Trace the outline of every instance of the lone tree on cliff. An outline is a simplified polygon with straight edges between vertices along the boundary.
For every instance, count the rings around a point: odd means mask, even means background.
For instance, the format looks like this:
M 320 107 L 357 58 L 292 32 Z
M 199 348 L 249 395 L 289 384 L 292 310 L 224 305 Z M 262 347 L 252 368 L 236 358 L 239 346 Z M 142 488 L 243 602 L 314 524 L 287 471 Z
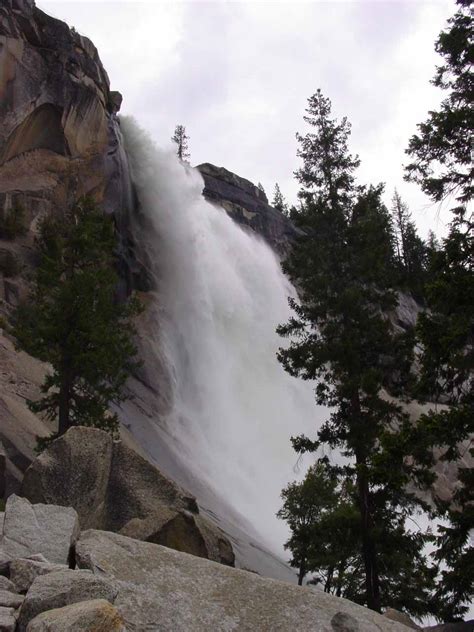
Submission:
M 272 202 L 272 206 L 278 210 L 285 215 L 289 215 L 288 205 L 279 187 L 278 183 L 275 184 L 274 194 Z
M 112 219 L 104 215 L 90 198 L 81 198 L 64 215 L 49 215 L 41 223 L 36 245 L 39 260 L 30 297 L 18 310 L 13 331 L 20 347 L 52 366 L 52 372 L 48 374 L 42 387 L 43 398 L 29 404 L 32 410 L 58 422 L 58 435 L 65 433 L 71 426 L 80 425 L 98 427 L 114 433 L 118 430 L 118 415 L 109 413 L 109 405 L 125 400 L 122 389 L 129 374 L 138 364 L 134 359 L 136 351 L 133 341 L 134 329 L 129 319 L 141 310 L 136 298 L 120 304 L 116 299 L 117 275 L 115 268 L 115 237 Z
M 181 161 L 189 162 L 190 154 L 188 144 L 189 138 L 186 134 L 186 130 L 185 126 L 181 125 L 177 125 L 174 134 L 171 139 L 177 146 L 177 155 Z

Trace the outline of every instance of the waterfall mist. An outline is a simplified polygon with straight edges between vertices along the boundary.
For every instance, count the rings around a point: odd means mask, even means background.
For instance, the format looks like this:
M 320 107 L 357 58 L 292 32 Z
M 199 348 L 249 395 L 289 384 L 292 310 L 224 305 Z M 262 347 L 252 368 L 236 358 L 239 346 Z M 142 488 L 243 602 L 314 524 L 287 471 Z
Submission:
M 304 433 L 312 437 L 327 413 L 315 405 L 312 384 L 288 376 L 276 359 L 277 348 L 285 342 L 274 332 L 277 324 L 285 322 L 291 313 L 286 298 L 295 292 L 282 273 L 276 255 L 259 237 L 246 231 L 229 218 L 223 209 L 209 203 L 202 197 L 203 181 L 198 171 L 181 164 L 171 150 L 159 149 L 131 118 L 121 120 L 130 167 L 146 228 L 140 234 L 141 246 L 148 252 L 157 286 L 149 345 L 159 350 L 167 367 L 171 397 L 169 409 L 154 421 L 166 430 L 161 439 L 169 442 L 182 466 L 203 485 L 207 486 L 249 521 L 266 545 L 281 556 L 288 528 L 274 516 L 281 505 L 280 491 L 290 481 L 302 475 L 294 470 L 297 458 L 290 444 L 290 436 Z M 153 441 L 147 439 L 146 450 L 153 455 Z M 147 372 L 153 381 L 153 367 L 147 366 Z

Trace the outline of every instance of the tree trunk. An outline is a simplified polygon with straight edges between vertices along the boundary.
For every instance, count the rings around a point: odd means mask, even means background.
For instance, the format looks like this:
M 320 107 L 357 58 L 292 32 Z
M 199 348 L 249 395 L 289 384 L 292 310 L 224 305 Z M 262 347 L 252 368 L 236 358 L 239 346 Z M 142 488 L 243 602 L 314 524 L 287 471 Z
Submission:
M 379 579 L 378 575 L 376 549 L 373 534 L 373 527 L 370 503 L 369 487 L 366 475 L 363 470 L 366 464 L 360 461 L 356 455 L 356 460 L 358 468 L 357 481 L 359 506 L 361 515 L 362 552 L 365 570 L 365 580 L 367 596 L 367 606 L 371 609 L 380 612 L 381 610 Z M 359 466 L 362 466 L 362 472 L 360 471 Z
M 373 520 L 369 486 L 366 469 L 367 465 L 367 450 L 371 448 L 366 435 L 359 426 L 354 443 L 354 450 L 356 461 L 357 473 L 356 477 L 358 493 L 358 501 L 361 518 L 362 554 L 365 571 L 365 582 L 367 598 L 367 607 L 380 613 L 381 607 L 379 578 L 377 564 L 377 555 L 373 532 Z M 352 399 L 351 406 L 354 420 L 362 420 L 359 394 L 357 392 Z
M 59 392 L 58 428 L 58 435 L 61 436 L 71 427 L 70 414 L 70 403 L 72 392 L 73 377 L 69 361 L 64 357 L 61 366 L 61 380 Z
M 302 585 L 304 577 L 305 577 L 306 573 L 306 559 L 304 555 L 301 560 L 298 576 L 298 585 Z
M 332 581 L 334 569 L 333 567 L 329 567 L 324 588 L 324 592 L 326 593 L 330 593 L 331 591 L 332 585 Z

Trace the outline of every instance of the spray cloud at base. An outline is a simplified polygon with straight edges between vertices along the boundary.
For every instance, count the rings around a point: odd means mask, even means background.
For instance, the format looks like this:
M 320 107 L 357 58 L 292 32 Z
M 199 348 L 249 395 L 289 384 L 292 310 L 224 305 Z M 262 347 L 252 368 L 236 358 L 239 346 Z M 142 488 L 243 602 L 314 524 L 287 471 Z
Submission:
M 249 521 L 268 547 L 281 555 L 288 528 L 274 516 L 281 504 L 280 491 L 289 481 L 298 477 L 294 470 L 297 458 L 290 444 L 290 436 L 304 433 L 312 438 L 327 415 L 326 409 L 315 406 L 313 384 L 290 377 L 277 361 L 276 351 L 284 343 L 275 331 L 277 325 L 287 320 L 290 314 L 287 298 L 295 292 L 283 274 L 277 256 L 259 237 L 244 230 L 228 217 L 225 210 L 209 203 L 202 196 L 203 182 L 199 172 L 180 163 L 172 151 L 159 149 L 131 119 L 122 119 L 122 125 L 130 167 L 139 203 L 147 228 L 140 233 L 141 245 L 147 251 L 156 283 L 154 312 L 156 320 L 149 345 L 159 347 L 170 375 L 171 407 L 156 423 L 166 426 L 166 434 L 183 464 L 196 479 L 213 490 Z M 146 449 L 153 455 L 153 446 L 148 444 Z

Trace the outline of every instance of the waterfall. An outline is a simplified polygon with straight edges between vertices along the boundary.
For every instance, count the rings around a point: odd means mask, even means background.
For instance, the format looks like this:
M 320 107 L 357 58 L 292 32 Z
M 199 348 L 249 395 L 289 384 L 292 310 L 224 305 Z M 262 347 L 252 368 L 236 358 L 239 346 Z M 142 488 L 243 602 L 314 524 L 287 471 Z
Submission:
M 159 440 L 144 423 L 141 432 L 131 414 L 128 418 L 132 431 L 160 466 L 158 443 L 164 441 L 187 474 L 188 487 L 209 489 L 252 524 L 260 539 L 271 550 L 283 557 L 282 545 L 288 535 L 286 525 L 274 516 L 281 505 L 280 491 L 289 481 L 302 476 L 295 469 L 297 458 L 290 444 L 290 436 L 305 433 L 312 438 L 327 412 L 315 404 L 312 384 L 290 377 L 276 360 L 276 351 L 284 343 L 275 332 L 277 324 L 285 322 L 290 314 L 287 299 L 295 291 L 281 271 L 279 259 L 266 243 L 231 220 L 223 209 L 207 202 L 202 195 L 203 181 L 199 172 L 179 162 L 171 148 L 161 149 L 130 119 L 122 119 L 122 127 L 133 180 L 143 217 L 139 238 L 151 264 L 156 284 L 145 341 L 147 382 L 169 403 L 148 413 L 159 432 Z M 163 397 L 163 367 L 154 369 L 153 362 L 166 365 L 168 397 Z

